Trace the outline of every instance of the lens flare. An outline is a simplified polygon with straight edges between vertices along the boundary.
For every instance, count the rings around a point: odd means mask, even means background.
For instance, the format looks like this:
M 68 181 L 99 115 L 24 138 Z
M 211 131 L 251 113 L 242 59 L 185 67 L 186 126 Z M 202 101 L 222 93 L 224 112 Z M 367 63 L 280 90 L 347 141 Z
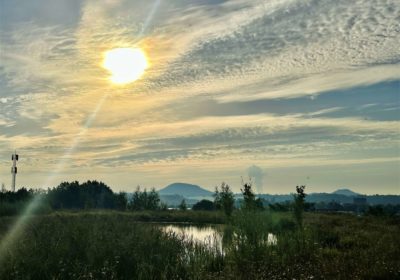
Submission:
M 147 59 L 143 51 L 139 49 L 119 48 L 106 52 L 103 66 L 111 72 L 111 81 L 118 84 L 123 84 L 135 81 L 143 75 L 148 66 Z M 13 246 L 22 234 L 31 218 L 31 216 L 42 203 L 43 195 L 37 195 L 34 198 L 25 209 L 5 235 L 1 236 L 0 243 L 0 265 L 2 265 L 5 259 L 12 251 Z M 55 170 L 51 173 L 47 179 L 45 186 L 50 184 L 56 176 L 57 174 L 61 173 L 69 157 L 74 151 L 79 144 L 80 140 L 84 136 L 99 112 L 109 95 L 110 94 L 105 94 L 99 101 L 93 112 L 88 118 L 82 130 L 78 134 L 69 148 L 59 162 Z M 119 57 L 117 56 L 126 53 L 130 61 L 127 65 L 132 64 L 137 65 L 133 67 L 135 75 L 133 73 L 125 75 L 121 69 L 121 71 L 117 70 L 117 63 L 110 61 L 106 63 L 108 55 Z M 160 5 L 161 0 L 156 0 L 150 13 L 143 27 L 139 37 L 143 35 Z M 110 66 L 115 69 L 119 73 L 114 74 L 112 69 L 108 69 L 106 65 Z M 122 61 L 121 64 L 123 64 L 124 58 L 117 58 Z M 113 52 L 120 53 L 119 55 L 112 54 Z M 131 70 L 127 70 L 128 74 Z M 123 68 L 127 69 L 125 65 Z

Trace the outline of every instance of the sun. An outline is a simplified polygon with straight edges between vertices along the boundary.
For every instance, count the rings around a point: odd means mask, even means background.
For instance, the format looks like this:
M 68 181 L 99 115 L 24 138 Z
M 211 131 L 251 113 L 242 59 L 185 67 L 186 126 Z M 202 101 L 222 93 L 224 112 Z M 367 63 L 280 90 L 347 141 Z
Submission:
M 137 48 L 115 48 L 106 52 L 104 56 L 103 67 L 108 70 L 111 74 L 110 80 L 116 84 L 125 84 L 133 82 L 140 78 L 144 73 L 148 66 L 148 62 L 145 53 L 141 49 Z

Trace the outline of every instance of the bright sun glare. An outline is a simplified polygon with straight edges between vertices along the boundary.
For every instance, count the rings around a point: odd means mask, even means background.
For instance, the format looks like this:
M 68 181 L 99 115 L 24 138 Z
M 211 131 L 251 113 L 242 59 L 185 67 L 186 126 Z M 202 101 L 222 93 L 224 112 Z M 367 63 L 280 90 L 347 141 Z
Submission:
M 106 52 L 103 63 L 103 67 L 108 70 L 111 74 L 110 80 L 116 84 L 125 84 L 133 82 L 140 78 L 144 73 L 148 66 L 147 59 L 145 53 L 141 49 L 135 48 L 116 48 Z

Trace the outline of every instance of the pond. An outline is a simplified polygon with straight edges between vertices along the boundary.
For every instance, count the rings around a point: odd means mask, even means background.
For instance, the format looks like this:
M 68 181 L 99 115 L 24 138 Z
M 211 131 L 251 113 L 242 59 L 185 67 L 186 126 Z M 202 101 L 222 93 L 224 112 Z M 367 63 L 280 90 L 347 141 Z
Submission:
M 161 227 L 164 232 L 173 233 L 182 238 L 189 241 L 192 240 L 197 243 L 203 244 L 210 248 L 219 248 L 220 251 L 222 251 L 223 226 L 219 225 L 208 225 L 204 226 L 188 225 L 179 225 L 173 224 L 175 225 L 162 225 Z
M 193 241 L 198 243 L 203 244 L 210 248 L 218 248 L 220 252 L 223 252 L 223 242 L 224 230 L 225 226 L 221 225 L 208 225 L 204 226 L 192 225 L 186 225 L 171 224 L 167 225 L 161 225 L 161 229 L 165 232 L 172 233 L 176 234 L 177 236 L 189 241 L 193 240 Z M 268 245 L 277 245 L 277 236 L 269 232 L 266 241 Z

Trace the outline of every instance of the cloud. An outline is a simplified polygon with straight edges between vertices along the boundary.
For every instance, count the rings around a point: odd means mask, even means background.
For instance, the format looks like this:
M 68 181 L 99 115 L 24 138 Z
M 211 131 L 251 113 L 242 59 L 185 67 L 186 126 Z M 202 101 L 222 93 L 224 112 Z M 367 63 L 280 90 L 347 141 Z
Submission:
M 263 190 L 264 184 L 263 186 L 264 171 L 259 167 L 255 165 L 251 165 L 247 170 L 249 178 L 252 178 L 250 179 L 254 180 L 254 184 L 256 188 L 257 193 L 260 194 L 264 193 L 264 188 Z
M 392 1 L 383 5 L 376 3 L 351 3 L 341 1 L 333 3 L 312 1 L 300 2 L 286 2 L 270 12 L 265 12 L 252 21 L 240 26 L 234 25 L 236 31 L 207 39 L 198 38 L 198 43 L 168 67 L 168 72 L 153 83 L 162 87 L 179 86 L 190 95 L 212 93 L 220 100 L 247 100 L 288 97 L 311 94 L 318 94 L 326 91 L 376 83 L 384 80 L 397 79 L 399 75 L 399 69 L 395 62 L 399 60 L 397 49 L 399 31 L 395 26 L 397 6 Z M 205 26 L 214 26 L 211 21 Z M 381 52 L 382 47 L 387 51 Z
M 54 166 L 65 154 L 68 159 L 64 172 L 82 172 L 87 169 L 108 172 L 106 167 L 133 168 L 144 171 L 154 168 L 166 176 L 167 170 L 179 177 L 179 168 L 197 167 L 207 174 L 211 163 L 226 174 L 236 175 L 255 163 L 266 168 L 289 166 L 396 162 L 399 126 L 397 89 L 400 70 L 398 14 L 400 7 L 396 1 L 346 1 L 284 0 L 262 1 L 255 0 L 147 1 L 99 1 L 71 2 L 59 0 L 60 5 L 26 3 L 7 5 L 1 13 L 4 22 L 0 27 L 1 50 L 0 55 L 0 156 L 5 158 L 8 150 L 16 147 L 25 153 L 25 169 L 33 172 Z M 112 47 L 139 46 L 149 55 L 150 68 L 138 82 L 122 87 L 115 87 L 109 83 L 108 74 L 101 66 L 104 52 Z M 88 119 L 104 96 L 109 96 L 94 118 Z M 68 152 L 76 141 L 75 153 Z M 8 162 L 0 162 L 1 167 L 8 166 Z
M 342 107 L 334 107 L 330 108 L 324 109 L 314 112 L 313 112 L 309 114 L 308 115 L 312 117 L 312 116 L 316 116 L 323 115 L 330 113 L 337 112 L 343 109 Z
M 380 122 L 348 118 L 304 118 L 300 115 L 294 116 L 278 116 L 261 114 L 253 116 L 201 118 L 182 122 L 136 124 L 134 130 L 132 125 L 128 123 L 114 128 L 107 128 L 96 127 L 89 129 L 82 138 L 75 154 L 69 156 L 73 162 L 80 161 L 79 165 L 110 166 L 128 166 L 154 162 L 168 162 L 173 165 L 176 161 L 209 160 L 214 159 L 225 160 L 238 158 L 252 160 L 258 160 L 265 157 L 277 161 L 287 158 L 332 158 L 347 156 L 348 151 L 355 150 L 359 147 L 369 147 L 371 153 L 376 147 L 377 143 L 393 149 L 397 144 L 396 135 L 399 123 L 395 121 Z M 32 156 L 40 154 L 40 158 L 47 158 L 46 164 L 52 164 L 54 159 L 62 155 L 69 143 L 73 142 L 77 136 L 73 133 L 37 138 L 32 138 L 23 135 L 2 139 L 7 143 L 29 150 Z
M 341 90 L 356 87 L 372 85 L 384 81 L 397 80 L 400 75 L 400 66 L 396 65 L 387 65 L 383 66 L 378 66 L 355 70 L 349 70 L 338 73 L 328 73 L 318 74 L 307 77 L 292 79 L 289 83 L 274 85 L 270 86 L 268 90 L 263 90 L 259 92 L 255 92 L 251 95 L 245 95 L 234 92 L 230 94 L 224 94 L 216 98 L 221 102 L 244 101 L 266 99 L 289 98 L 294 98 L 306 95 L 315 97 L 317 95 L 334 90 Z

